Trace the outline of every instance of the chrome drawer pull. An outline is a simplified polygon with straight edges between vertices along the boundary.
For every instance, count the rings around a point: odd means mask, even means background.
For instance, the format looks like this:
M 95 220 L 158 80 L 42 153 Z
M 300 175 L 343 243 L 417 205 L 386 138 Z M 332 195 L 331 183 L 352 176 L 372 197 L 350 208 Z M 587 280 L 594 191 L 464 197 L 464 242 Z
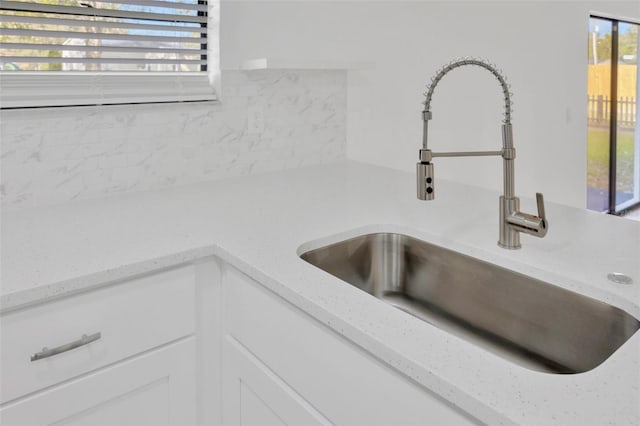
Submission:
M 45 347 L 41 352 L 36 353 L 31 356 L 31 362 L 46 358 L 62 353 L 66 352 L 79 347 L 84 346 L 101 338 L 101 331 L 91 335 L 84 335 L 79 339 L 73 342 L 49 349 Z

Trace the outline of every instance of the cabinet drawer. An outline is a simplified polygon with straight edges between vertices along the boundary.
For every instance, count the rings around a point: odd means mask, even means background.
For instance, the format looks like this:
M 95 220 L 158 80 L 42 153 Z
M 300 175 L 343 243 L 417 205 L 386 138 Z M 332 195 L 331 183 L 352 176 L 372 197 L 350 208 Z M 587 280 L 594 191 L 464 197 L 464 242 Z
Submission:
M 195 280 L 193 267 L 189 266 L 152 275 L 15 312 L 8 313 L 2 316 L 0 325 L 2 338 L 0 363 L 2 374 L 0 386 L 0 402 L 4 403 L 18 397 L 69 379 L 193 333 L 195 329 Z M 31 362 L 32 355 L 42 351 L 44 347 L 55 348 L 78 340 L 84 335 L 93 335 L 100 332 L 100 339 L 74 349 Z

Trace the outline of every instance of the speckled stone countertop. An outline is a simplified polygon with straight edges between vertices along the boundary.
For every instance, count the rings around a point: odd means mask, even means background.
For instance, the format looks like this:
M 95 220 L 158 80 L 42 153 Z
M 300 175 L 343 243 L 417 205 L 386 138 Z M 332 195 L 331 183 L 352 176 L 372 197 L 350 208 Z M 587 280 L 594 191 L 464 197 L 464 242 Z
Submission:
M 437 199 L 427 203 L 416 200 L 414 175 L 352 162 L 347 162 L 151 192 L 139 193 L 36 209 L 3 212 L 2 220 L 2 284 L 1 309 L 5 312 L 136 275 L 214 255 L 220 257 L 411 378 L 488 424 L 640 425 L 640 332 L 634 335 L 603 364 L 585 374 L 553 375 L 528 370 L 397 310 L 299 259 L 298 253 L 362 233 L 382 231 L 401 232 L 488 261 L 617 306 L 640 319 L 640 223 L 548 203 L 549 232 L 544 240 L 522 235 L 522 250 L 510 251 L 497 247 L 498 193 L 440 180 Z M 607 280 L 607 273 L 616 271 L 632 276 L 634 285 L 617 285 Z M 523 211 L 535 211 L 535 201 L 526 197 L 520 201 Z

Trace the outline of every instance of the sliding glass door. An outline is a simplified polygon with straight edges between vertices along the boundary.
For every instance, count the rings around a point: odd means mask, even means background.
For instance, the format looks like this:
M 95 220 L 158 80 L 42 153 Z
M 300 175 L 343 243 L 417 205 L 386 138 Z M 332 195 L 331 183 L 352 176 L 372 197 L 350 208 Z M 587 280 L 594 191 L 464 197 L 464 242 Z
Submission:
M 587 208 L 594 210 L 617 214 L 640 205 L 640 110 L 639 106 L 640 92 L 640 69 L 639 65 L 640 49 L 640 24 L 607 18 L 591 17 L 590 22 L 588 78 L 588 119 L 587 162 Z

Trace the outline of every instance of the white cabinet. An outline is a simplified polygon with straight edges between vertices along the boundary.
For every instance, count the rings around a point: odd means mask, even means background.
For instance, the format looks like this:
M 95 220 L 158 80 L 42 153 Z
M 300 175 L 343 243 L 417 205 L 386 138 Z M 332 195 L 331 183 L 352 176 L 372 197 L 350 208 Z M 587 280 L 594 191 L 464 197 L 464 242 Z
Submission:
M 178 425 L 195 424 L 197 419 L 197 370 L 199 366 L 196 333 L 196 296 L 195 267 L 187 266 L 155 274 L 2 315 L 0 324 L 2 335 L 0 421 L 2 425 L 76 424 L 135 425 L 173 424 Z M 90 343 L 40 359 L 34 359 L 33 354 L 44 352 L 43 347 L 64 349 L 84 335 L 98 334 L 100 338 Z
M 308 424 L 375 425 L 469 425 L 481 423 L 437 395 L 418 385 L 252 280 L 229 266 L 223 275 L 222 296 L 223 322 L 223 416 L 225 424 L 241 425 L 256 424 Z

